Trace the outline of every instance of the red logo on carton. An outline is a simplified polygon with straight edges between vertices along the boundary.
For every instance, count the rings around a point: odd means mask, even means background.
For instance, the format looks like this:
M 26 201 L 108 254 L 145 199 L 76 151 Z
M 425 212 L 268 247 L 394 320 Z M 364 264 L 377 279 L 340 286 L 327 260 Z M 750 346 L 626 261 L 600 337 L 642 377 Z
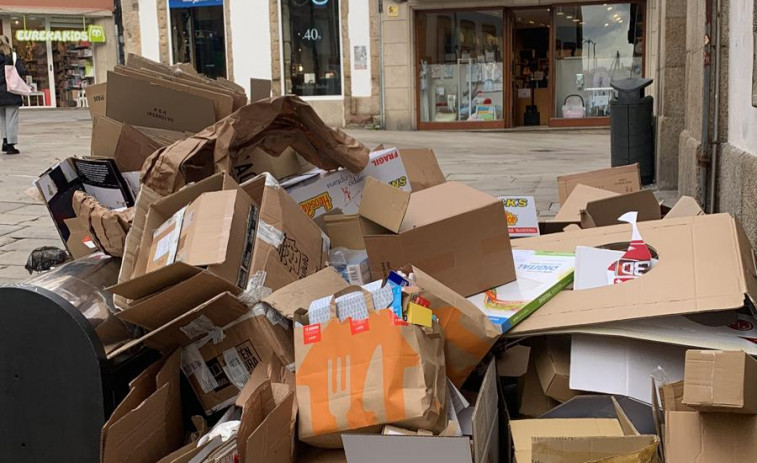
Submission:
M 350 323 L 351 335 L 355 335 L 369 330 L 369 319 L 359 320 L 355 320 L 350 317 Z
M 319 324 L 304 326 L 303 333 L 303 342 L 305 345 L 320 342 L 321 340 L 321 325 Z

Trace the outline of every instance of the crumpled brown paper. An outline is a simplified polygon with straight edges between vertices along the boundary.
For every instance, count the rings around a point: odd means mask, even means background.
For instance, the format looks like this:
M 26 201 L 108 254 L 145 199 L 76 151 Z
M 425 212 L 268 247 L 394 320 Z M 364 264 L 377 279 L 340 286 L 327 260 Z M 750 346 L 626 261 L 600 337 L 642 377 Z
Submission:
M 247 153 L 259 148 L 273 156 L 277 156 L 290 147 L 306 160 L 318 167 L 329 171 L 343 166 L 353 172 L 359 172 L 367 165 L 369 150 L 362 144 L 342 131 L 326 126 L 310 105 L 297 97 L 289 95 L 262 100 L 243 107 L 229 116 L 195 135 L 157 151 L 145 162 L 141 176 L 142 183 L 164 196 L 173 193 L 186 184 L 199 180 L 213 174 L 217 170 L 226 171 L 236 178 L 235 163 Z
M 97 248 L 109 255 L 116 257 L 122 257 L 124 252 L 124 244 L 133 219 L 133 208 L 129 208 L 118 211 L 111 210 L 102 205 L 94 198 L 81 191 L 75 191 L 72 202 L 73 209 L 78 219 L 88 230 L 93 241 Z

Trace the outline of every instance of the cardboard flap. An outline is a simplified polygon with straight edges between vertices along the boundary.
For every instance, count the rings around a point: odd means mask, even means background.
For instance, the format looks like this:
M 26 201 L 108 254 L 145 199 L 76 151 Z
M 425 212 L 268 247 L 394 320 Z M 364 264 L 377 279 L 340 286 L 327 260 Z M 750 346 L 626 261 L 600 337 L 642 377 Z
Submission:
M 563 291 L 507 334 L 512 336 L 614 321 L 737 309 L 743 306 L 745 293 L 757 294 L 757 279 L 744 269 L 743 255 L 747 244 L 740 242 L 737 222 L 727 213 L 688 218 L 643 222 L 637 225 L 646 243 L 657 251 L 660 261 L 651 271 L 635 280 L 620 284 L 580 291 Z M 573 252 L 578 245 L 597 247 L 608 244 L 629 242 L 632 228 L 626 224 L 515 240 L 512 246 L 517 249 L 538 249 L 546 251 Z
M 379 181 L 371 177 L 367 177 L 365 183 L 359 210 L 360 215 L 378 224 L 395 233 L 399 232 L 410 201 L 411 194 L 385 183 Z
M 473 442 L 474 462 L 499 461 L 499 431 L 498 408 L 497 377 L 495 362 L 491 360 L 484 376 L 479 395 L 476 400 L 472 418 Z
M 276 403 L 275 408 L 263 419 L 262 423 L 247 436 L 244 451 L 240 450 L 240 457 L 243 463 L 267 462 L 274 463 L 287 463 L 291 462 L 294 427 L 293 409 L 295 402 L 295 391 L 290 391 L 282 401 Z M 240 437 L 243 436 L 240 427 Z
M 661 217 L 660 207 L 654 194 L 651 190 L 644 190 L 642 191 L 616 196 L 600 200 L 589 201 L 586 205 L 585 212 L 590 218 L 590 223 L 585 222 L 583 212 L 581 228 L 600 227 L 622 223 L 617 219 L 627 212 L 634 211 L 638 211 L 637 222 L 653 220 L 659 220 Z
M 632 164 L 632 165 L 609 168 L 588 172 L 557 177 L 559 200 L 561 204 L 565 203 L 575 187 L 580 184 L 613 192 L 620 194 L 624 194 L 639 191 L 641 187 L 639 164 Z
M 172 264 L 130 280 L 118 284 L 107 288 L 110 292 L 133 300 L 140 299 L 168 287 L 190 278 L 202 272 L 203 269 L 180 262 Z
M 176 347 L 188 345 L 192 342 L 209 334 L 208 328 L 221 328 L 237 320 L 248 313 L 249 309 L 230 293 L 223 293 L 208 301 L 194 309 L 175 319 L 171 322 L 145 335 L 141 340 L 147 346 L 160 351 L 165 352 Z
M 128 308 L 115 315 L 120 319 L 149 330 L 154 330 L 207 301 L 216 295 L 225 292 L 237 294 L 241 291 L 238 287 L 227 281 L 206 271 L 202 271 L 186 280 L 186 284 L 178 284 L 147 298 L 135 302 Z
M 672 219 L 686 217 L 693 217 L 705 214 L 704 213 L 697 200 L 689 196 L 682 196 L 665 216 L 665 219 Z
M 485 208 L 495 204 L 502 211 L 502 204 L 500 200 L 483 192 L 461 183 L 449 181 L 412 194 L 399 232 L 439 222 L 443 220 L 461 215 L 468 212 Z
M 107 82 L 99 83 L 100 84 L 88 85 L 85 89 L 85 93 L 90 114 L 93 119 L 97 116 L 105 116 L 106 106 Z
M 656 436 L 645 435 L 643 436 L 606 437 L 575 437 L 569 438 L 539 437 L 533 438 L 532 463 L 585 463 L 589 462 L 616 463 L 657 463 L 657 448 L 659 440 Z M 623 457 L 617 459 L 612 457 Z
M 577 223 L 581 221 L 581 213 L 586 207 L 589 202 L 619 196 L 619 194 L 614 192 L 604 190 L 584 185 L 576 185 L 572 192 L 564 202 L 555 217 L 549 222 L 563 222 L 568 223 L 573 222 Z
M 359 215 L 353 215 L 335 214 L 333 215 L 325 215 L 324 220 L 327 233 L 330 239 L 332 248 L 341 247 L 354 250 L 360 250 L 365 249 L 365 244 L 363 238 L 363 230 L 361 226 L 361 219 Z
M 413 192 L 419 191 L 446 182 L 445 177 L 440 168 L 433 150 L 429 149 L 400 149 L 400 155 L 406 170 L 411 186 Z M 376 151 L 381 150 L 377 146 Z
M 519 463 L 532 461 L 532 440 L 539 437 L 561 438 L 607 436 L 622 437 L 623 432 L 617 419 L 582 418 L 566 419 L 555 418 L 547 419 L 512 420 L 510 424 L 515 452 L 515 460 Z
M 339 273 L 331 267 L 327 267 L 307 277 L 296 281 L 274 292 L 262 300 L 286 317 L 292 319 L 296 310 L 300 308 L 307 309 L 314 300 L 329 296 L 349 286 Z
M 450 437 L 440 438 L 428 436 L 398 436 L 355 434 L 343 434 L 342 439 L 348 463 L 417 463 L 421 461 L 440 463 L 473 463 L 470 447 L 470 441 L 468 437 Z

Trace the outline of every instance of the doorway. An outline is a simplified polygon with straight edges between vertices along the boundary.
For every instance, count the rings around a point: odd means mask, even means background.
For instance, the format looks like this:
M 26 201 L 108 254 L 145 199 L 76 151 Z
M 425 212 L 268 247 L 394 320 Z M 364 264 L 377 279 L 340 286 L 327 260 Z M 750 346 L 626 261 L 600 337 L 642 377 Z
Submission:
M 189 2 L 185 0 L 172 0 L 169 4 L 171 23 L 172 63 L 191 63 L 197 72 L 210 78 L 227 77 L 226 63 L 226 45 L 223 1 L 214 0 L 205 0 Z
M 551 8 L 513 9 L 508 15 L 512 37 L 511 64 L 511 119 L 513 127 L 534 126 L 549 126 L 551 102 L 550 36 L 552 19 Z

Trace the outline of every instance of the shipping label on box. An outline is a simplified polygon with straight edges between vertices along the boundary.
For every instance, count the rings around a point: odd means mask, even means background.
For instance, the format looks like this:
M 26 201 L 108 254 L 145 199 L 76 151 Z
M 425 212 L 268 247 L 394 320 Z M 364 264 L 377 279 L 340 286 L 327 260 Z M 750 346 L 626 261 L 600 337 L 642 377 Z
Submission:
M 357 174 L 344 170 L 329 172 L 323 172 L 317 176 L 295 184 L 284 182 L 282 184 L 307 215 L 312 218 L 317 218 L 327 213 L 338 212 L 345 214 L 357 214 L 366 177 L 372 177 L 406 191 L 411 191 L 410 182 L 398 150 L 394 149 L 372 152 L 365 170 Z
M 536 207 L 534 197 L 530 196 L 500 196 L 498 197 L 503 203 L 507 220 L 508 230 L 510 237 L 520 237 L 539 236 L 539 227 Z

